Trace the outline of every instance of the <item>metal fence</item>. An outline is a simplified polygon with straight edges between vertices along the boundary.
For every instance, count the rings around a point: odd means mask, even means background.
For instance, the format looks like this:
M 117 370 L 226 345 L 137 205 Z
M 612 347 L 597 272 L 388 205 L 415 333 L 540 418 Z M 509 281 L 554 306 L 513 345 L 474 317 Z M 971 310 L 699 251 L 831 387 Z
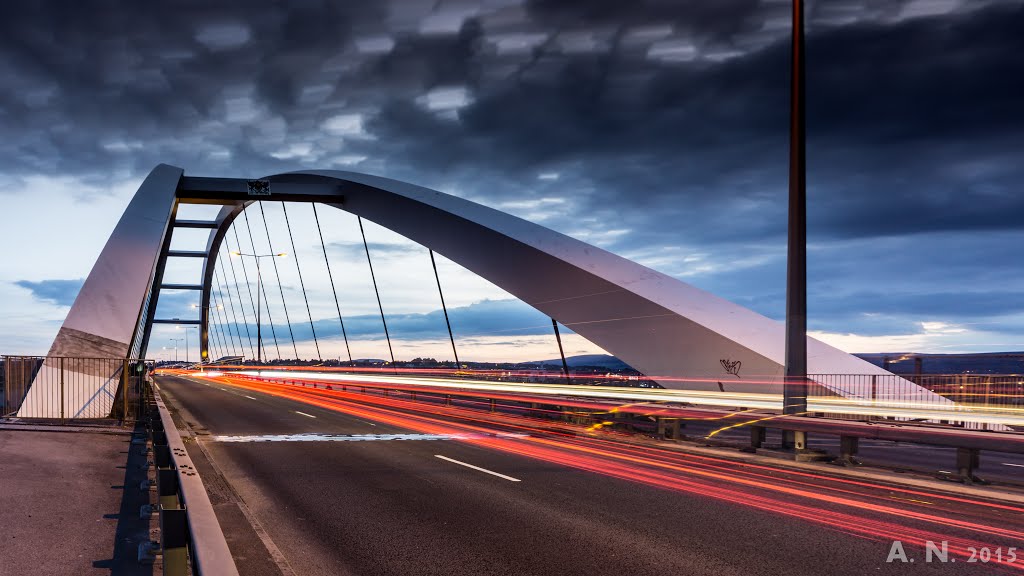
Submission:
M 116 358 L 99 358 L 20 356 L 3 356 L 0 362 L 0 417 L 66 423 L 70 421 L 105 420 L 117 420 L 127 424 L 137 420 L 146 387 L 144 381 L 151 365 L 148 361 Z
M 946 423 L 971 428 L 995 428 L 1001 426 L 1019 427 L 1024 420 L 1024 375 L 953 374 L 939 375 L 876 375 L 818 374 L 810 376 L 809 401 L 828 416 L 874 420 L 892 419 L 901 421 L 918 420 Z M 834 414 L 830 408 L 843 408 Z

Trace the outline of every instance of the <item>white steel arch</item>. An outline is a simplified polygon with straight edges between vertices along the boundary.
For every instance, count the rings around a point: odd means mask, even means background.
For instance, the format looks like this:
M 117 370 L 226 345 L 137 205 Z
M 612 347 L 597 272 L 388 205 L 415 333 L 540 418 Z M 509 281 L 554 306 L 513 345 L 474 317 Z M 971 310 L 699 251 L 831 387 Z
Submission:
M 202 285 L 173 287 L 201 290 L 203 299 L 201 336 L 203 356 L 207 355 L 209 295 L 214 261 L 227 227 L 248 203 L 259 200 L 321 202 L 373 221 L 431 249 L 488 280 L 580 334 L 668 388 L 780 393 L 784 368 L 784 325 L 654 270 L 526 220 L 451 195 L 383 177 L 340 171 L 308 171 L 280 174 L 257 180 L 186 177 L 181 169 L 160 164 L 147 177 L 107 243 L 52 346 L 50 356 L 144 356 L 174 227 L 204 227 L 210 230 Z M 809 337 L 808 342 L 808 372 L 816 374 L 891 374 L 883 369 Z M 179 203 L 223 204 L 216 221 L 201 223 L 174 220 Z M 895 392 L 904 400 L 927 398 L 934 403 L 949 402 L 905 380 Z M 75 400 L 86 404 L 113 397 L 108 381 L 97 378 L 96 388 L 105 393 Z M 32 390 L 22 409 L 27 416 L 33 409 Z

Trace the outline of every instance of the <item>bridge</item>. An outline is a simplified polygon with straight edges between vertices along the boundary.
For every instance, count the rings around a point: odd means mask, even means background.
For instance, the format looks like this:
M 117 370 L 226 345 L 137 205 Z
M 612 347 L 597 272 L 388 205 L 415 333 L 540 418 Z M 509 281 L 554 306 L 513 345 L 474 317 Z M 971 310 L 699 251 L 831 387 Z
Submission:
M 379 177 L 343 172 L 307 172 L 276 175 L 256 180 L 191 177 L 178 168 L 160 165 L 149 175 L 126 210 L 75 301 L 48 354 L 53 357 L 146 357 L 154 323 L 199 324 L 201 357 L 209 360 L 213 320 L 224 304 L 214 304 L 213 287 L 230 226 L 256 202 L 319 202 L 351 213 L 384 226 L 453 261 L 503 289 L 550 317 L 556 327 L 561 323 L 665 387 L 705 391 L 781 394 L 785 370 L 783 325 L 661 273 L 525 220 L 446 194 Z M 951 401 L 824 343 L 808 337 L 808 369 L 810 373 L 870 375 L 887 379 L 883 400 L 924 402 L 952 407 Z M 67 399 L 71 413 L 110 411 L 116 379 L 100 374 L 74 398 Z M 162 290 L 190 290 L 200 293 L 199 319 L 155 318 Z M 43 399 L 51 395 L 53 366 L 45 365 L 19 411 L 19 416 L 41 416 Z M 168 259 L 194 259 L 201 268 L 200 284 L 165 284 L 162 279 Z M 210 229 L 204 251 L 170 250 L 175 230 L 184 228 Z M 174 216 L 181 204 L 213 204 L 222 206 L 215 220 L 179 220 Z M 813 381 L 818 394 L 848 397 L 854 394 L 827 378 Z M 237 285 L 226 290 L 228 310 L 241 309 L 244 321 L 246 303 Z M 256 306 L 249 302 L 255 316 L 264 305 L 264 288 L 257 287 Z M 253 355 L 261 357 L 267 352 L 262 342 Z
M 553 558 L 567 558 L 576 573 L 598 573 L 628 557 L 637 570 L 718 574 L 761 565 L 766 573 L 814 573 L 826 560 L 853 574 L 868 561 L 887 569 L 892 540 L 931 554 L 928 542 L 946 542 L 944 550 L 967 571 L 972 549 L 1008 549 L 1024 535 L 1024 497 L 1013 487 L 1024 460 L 1024 424 L 1019 377 L 900 376 L 809 337 L 802 412 L 786 411 L 784 325 L 659 272 L 536 224 L 458 197 L 387 178 L 337 171 L 294 172 L 253 179 L 202 177 L 160 164 L 147 176 L 112 233 L 45 358 L 4 358 L 5 414 L 17 422 L 117 421 L 136 426 L 134 440 L 145 447 L 155 500 L 148 505 L 163 540 L 140 543 L 140 558 L 158 557 L 166 573 L 437 573 L 545 573 Z M 415 281 L 439 297 L 454 361 L 412 364 L 394 348 L 376 278 L 371 277 L 389 358 L 371 363 L 354 357 L 320 222 L 324 208 L 354 214 L 371 274 L 374 261 L 362 222 L 374 222 L 423 246 L 434 277 Z M 435 253 L 493 283 L 549 319 L 561 353 L 560 364 L 545 370 L 459 361 L 458 325 L 450 322 Z M 341 339 L 329 339 L 311 310 L 291 228 L 315 225 L 330 281 Z M 296 265 L 302 297 L 291 304 L 305 310 L 316 358 L 299 359 L 298 321 L 269 316 L 275 292 L 288 307 L 275 262 L 286 253 Z M 199 358 L 153 370 L 154 329 L 164 324 L 197 328 Z M 568 329 L 629 365 L 621 372 L 573 371 L 561 350 L 561 335 Z M 264 205 L 281 205 L 290 242 L 254 242 L 251 224 L 265 224 Z M 160 299 L 181 292 L 192 295 L 194 317 L 161 317 Z M 203 250 L 173 248 L 172 240 L 185 229 L 208 235 Z M 194 267 L 196 283 L 165 281 L 171 261 Z M 180 207 L 193 204 L 216 207 L 214 219 L 178 218 Z M 287 205 L 313 204 L 313 222 L 288 219 Z M 752 534 L 748 546 L 723 537 L 723 530 Z M 910 481 L 891 472 L 908 466 L 918 471 Z M 992 481 L 999 489 L 962 486 Z M 825 551 L 851 550 L 838 561 Z M 1001 557 L 1003 569 L 1021 565 Z

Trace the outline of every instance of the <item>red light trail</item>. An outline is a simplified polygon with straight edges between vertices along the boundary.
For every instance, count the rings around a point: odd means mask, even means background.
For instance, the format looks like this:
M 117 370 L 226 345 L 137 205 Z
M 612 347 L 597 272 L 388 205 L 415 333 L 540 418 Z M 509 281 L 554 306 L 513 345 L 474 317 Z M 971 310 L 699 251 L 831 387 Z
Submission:
M 226 374 L 208 379 L 224 384 L 285 398 L 418 432 L 433 434 L 482 433 L 512 430 L 530 435 L 519 438 L 474 437 L 458 441 L 669 490 L 726 501 L 819 524 L 859 537 L 883 541 L 900 540 L 923 548 L 927 542 L 948 542 L 950 554 L 967 559 L 971 549 L 1017 546 L 1024 538 L 1024 508 L 1015 506 L 920 489 L 903 488 L 869 482 L 686 453 L 627 441 L 626 434 L 615 440 L 577 436 L 588 428 L 529 416 L 490 413 L 477 409 L 353 392 L 337 388 L 364 385 L 357 382 L 305 387 L 313 383 L 283 384 L 262 381 L 253 377 Z M 427 391 L 437 401 L 438 390 L 424 391 L 404 384 L 386 388 L 410 393 Z M 506 393 L 501 400 L 534 403 L 538 399 Z M 609 405 L 578 401 L 578 408 L 592 409 Z M 1002 569 L 1024 570 L 1024 563 L 1002 563 Z M 991 569 L 999 562 L 993 558 Z

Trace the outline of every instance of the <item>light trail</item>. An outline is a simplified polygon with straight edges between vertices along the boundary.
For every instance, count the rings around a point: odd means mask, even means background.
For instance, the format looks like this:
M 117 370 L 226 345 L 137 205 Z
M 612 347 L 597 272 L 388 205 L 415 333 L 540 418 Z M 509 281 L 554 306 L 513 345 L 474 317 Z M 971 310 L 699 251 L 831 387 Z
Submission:
M 916 489 L 907 489 L 821 475 L 683 454 L 651 447 L 558 434 L 547 421 L 542 431 L 538 430 L 539 419 L 482 413 L 478 411 L 353 392 L 264 382 L 244 375 L 219 378 L 224 384 L 262 392 L 427 434 L 494 433 L 494 425 L 531 434 L 522 438 L 469 438 L 461 441 L 534 459 L 539 459 L 630 481 L 749 506 L 819 524 L 860 537 L 881 540 L 900 540 L 923 547 L 926 541 L 948 541 L 950 553 L 967 559 L 970 547 L 993 547 L 993 541 L 1007 540 L 1014 543 L 1024 540 L 1024 508 Z M 911 504 L 928 510 L 892 507 L 893 493 L 904 495 Z M 839 506 L 851 512 L 830 510 L 821 505 Z M 1008 564 L 1004 567 L 1021 570 L 1024 566 Z M 995 513 L 1002 525 L 991 525 Z
M 497 391 L 503 386 L 538 395 L 567 395 L 568 391 L 575 390 L 571 395 L 634 402 L 638 401 L 673 402 L 701 406 L 729 408 L 741 407 L 748 410 L 782 411 L 781 383 L 767 375 L 730 380 L 730 384 L 770 388 L 771 392 L 738 392 L 712 391 L 564 384 L 538 384 L 522 382 L 496 382 L 492 380 L 541 378 L 561 381 L 566 377 L 561 373 L 538 371 L 477 369 L 298 366 L 276 366 L 269 370 L 257 370 L 239 365 L 220 368 L 271 378 L 296 378 L 355 381 L 383 384 L 413 381 L 416 385 Z M 996 430 L 1007 431 L 1013 426 L 1024 426 L 1024 407 L 1000 403 L 990 405 L 988 401 L 1018 397 L 1014 394 L 968 392 L 964 388 L 983 387 L 985 383 L 939 384 L 934 392 L 924 389 L 894 374 L 878 398 L 865 397 L 868 387 L 846 382 L 833 382 L 834 375 L 818 375 L 812 384 L 827 392 L 823 395 L 812 394 L 808 399 L 808 412 L 931 422 L 947 421 L 987 425 Z M 605 382 L 611 384 L 641 377 L 615 374 L 577 374 L 570 377 L 584 383 Z M 720 379 L 647 376 L 642 378 L 682 384 L 720 384 Z M 955 391 L 956 403 L 936 392 L 940 390 Z M 963 403 L 974 398 L 984 399 L 986 403 Z M 860 391 L 852 392 L 843 387 L 852 385 Z M 893 393 L 903 395 L 900 399 L 892 398 Z
M 269 379 L 301 379 L 310 381 L 400 385 L 494 392 L 509 392 L 539 396 L 557 396 L 633 402 L 664 402 L 724 408 L 740 407 L 749 410 L 781 411 L 782 394 L 706 391 L 547 384 L 493 382 L 484 380 L 398 376 L 394 375 L 305 372 L 297 370 L 241 370 L 237 374 Z M 1024 426 L 1024 408 L 992 407 L 952 404 L 916 404 L 912 401 L 889 401 L 866 402 L 840 397 L 808 397 L 808 412 L 813 412 L 927 421 L 946 420 L 1008 426 Z

